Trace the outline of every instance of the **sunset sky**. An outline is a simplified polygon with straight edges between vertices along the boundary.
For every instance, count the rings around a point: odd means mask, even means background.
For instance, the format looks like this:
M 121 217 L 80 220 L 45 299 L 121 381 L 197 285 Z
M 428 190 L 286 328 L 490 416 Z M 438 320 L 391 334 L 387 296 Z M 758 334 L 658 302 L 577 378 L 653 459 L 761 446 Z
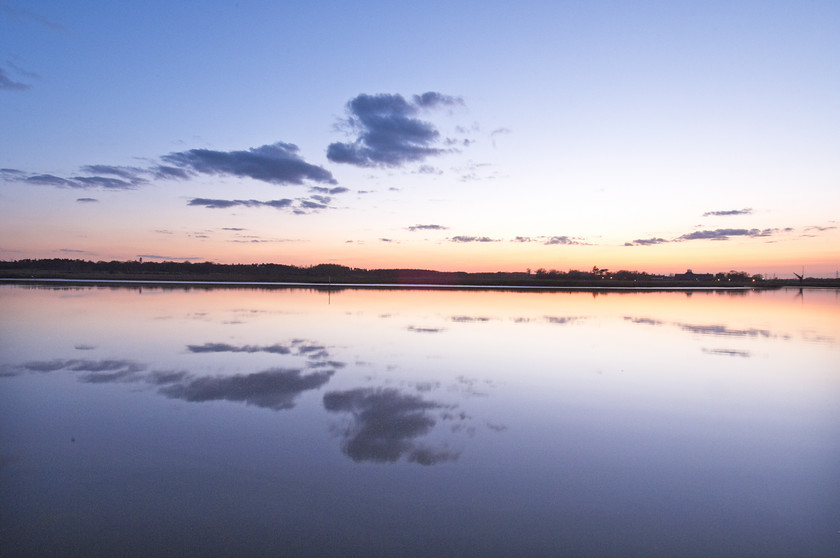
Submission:
M 80 2 L 8 0 L 0 5 L 0 258 L 127 259 L 295 264 L 337 263 L 354 267 L 489 271 L 610 268 L 672 273 L 741 270 L 790 278 L 804 266 L 807 275 L 835 277 L 840 260 L 840 1 L 610 2 L 588 1 L 522 2 L 302 2 L 214 1 Z

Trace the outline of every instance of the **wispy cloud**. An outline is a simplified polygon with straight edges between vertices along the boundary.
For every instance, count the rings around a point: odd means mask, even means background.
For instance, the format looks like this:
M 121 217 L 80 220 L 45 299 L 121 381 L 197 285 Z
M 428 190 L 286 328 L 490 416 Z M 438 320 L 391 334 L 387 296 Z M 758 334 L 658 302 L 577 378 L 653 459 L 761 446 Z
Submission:
M 717 229 L 713 230 L 706 230 L 685 234 L 674 240 L 676 241 L 703 240 L 728 240 L 734 236 L 757 237 L 767 237 L 779 231 L 779 229 Z
M 97 203 L 100 201 L 99 200 L 95 198 L 85 197 L 83 198 L 77 198 L 76 201 L 78 203 L 84 203 L 82 204 L 91 203 Z
M 679 242 L 699 240 L 727 241 L 734 237 L 757 238 L 770 237 L 782 233 L 787 233 L 795 230 L 791 227 L 786 228 L 744 229 L 724 228 L 720 229 L 696 231 L 679 236 L 670 240 L 658 237 L 646 239 L 638 239 L 624 243 L 624 246 L 648 246 L 672 242 Z
M 458 235 L 460 236 L 455 236 L 448 239 L 452 242 L 459 243 L 470 243 L 475 242 L 482 243 L 499 242 L 499 239 L 493 239 L 489 237 L 485 236 L 468 236 Z
M 189 206 L 199 206 L 214 209 L 226 209 L 234 207 L 246 207 L 250 208 L 261 207 L 268 207 L 280 210 L 287 210 L 292 213 L 297 214 L 307 214 L 328 208 L 332 198 L 326 196 L 314 195 L 309 198 L 298 198 L 294 200 L 288 198 L 264 201 L 257 200 L 227 199 L 193 198 L 188 203 Z
M 90 255 L 95 253 L 86 250 L 74 249 L 63 248 L 58 250 L 60 251 L 58 252 L 73 254 L 86 254 Z
M 49 29 L 60 31 L 64 29 L 63 25 L 60 24 L 37 13 L 24 9 L 14 8 L 3 2 L 0 5 L 0 12 L 6 14 L 10 19 L 14 19 L 22 21 L 32 21 Z
M 415 117 L 420 111 L 464 104 L 461 98 L 433 92 L 412 96 L 410 101 L 398 94 L 360 94 L 347 103 L 348 117 L 340 122 L 340 126 L 351 131 L 355 136 L 354 142 L 345 143 L 338 142 L 328 145 L 327 156 L 330 161 L 337 163 L 345 163 L 362 167 L 394 167 L 413 162 L 417 162 L 449 151 L 436 146 L 440 140 L 440 133 L 433 124 Z
M 405 229 L 412 232 L 418 231 L 431 230 L 448 230 L 448 227 L 436 224 L 418 224 L 410 226 Z
M 665 239 L 657 237 L 653 237 L 648 239 L 638 239 L 628 242 L 623 245 L 627 246 L 648 246 L 671 242 Z
M 8 75 L 4 69 L 0 67 L 0 90 L 13 91 L 24 91 L 29 89 L 32 87 L 30 85 L 22 82 L 16 81 L 10 77 Z
M 710 211 L 703 213 L 703 217 L 712 216 L 726 216 L 749 215 L 753 213 L 752 208 L 745 208 L 738 210 L 726 210 Z
M 511 240 L 511 242 L 524 243 L 538 242 L 547 245 L 590 245 L 580 238 L 563 235 L 561 236 L 540 236 L 536 237 L 524 236 L 517 236 Z

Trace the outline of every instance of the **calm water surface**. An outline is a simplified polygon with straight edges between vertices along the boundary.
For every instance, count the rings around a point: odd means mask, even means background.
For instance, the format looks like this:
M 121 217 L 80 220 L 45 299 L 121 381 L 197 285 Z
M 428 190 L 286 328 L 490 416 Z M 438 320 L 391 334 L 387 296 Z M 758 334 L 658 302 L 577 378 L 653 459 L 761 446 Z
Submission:
M 0 556 L 176 555 L 225 556 L 840 556 L 840 293 L 832 290 L 615 294 L 434 290 L 45 287 L 2 285 L 0 289 Z

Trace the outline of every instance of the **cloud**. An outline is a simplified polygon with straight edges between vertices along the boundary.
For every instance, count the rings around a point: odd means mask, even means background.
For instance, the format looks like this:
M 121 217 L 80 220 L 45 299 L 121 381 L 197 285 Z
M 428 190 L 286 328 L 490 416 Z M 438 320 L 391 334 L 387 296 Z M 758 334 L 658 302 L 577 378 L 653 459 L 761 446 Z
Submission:
M 264 201 L 252 200 L 231 200 L 200 198 L 194 198 L 188 202 L 188 206 L 201 206 L 216 209 L 221 209 L 239 206 L 248 207 L 272 207 L 278 209 L 286 208 L 293 204 L 293 200 L 289 199 L 284 199 Z
M 15 91 L 24 91 L 29 89 L 32 87 L 28 84 L 16 81 L 9 77 L 4 69 L 0 67 L 0 90 Z
M 670 242 L 662 238 L 654 237 L 647 239 L 637 239 L 630 242 L 626 242 L 623 246 L 644 246 L 660 244 Z
M 564 236 L 541 236 L 537 237 L 521 236 L 516 236 L 511 242 L 523 243 L 540 242 L 545 245 L 589 245 L 579 239 L 563 235 Z
M 230 175 L 250 178 L 275 184 L 301 184 L 306 180 L 335 184 L 335 180 L 327 169 L 307 163 L 298 155 L 298 147 L 293 144 L 278 142 L 273 144 L 239 151 L 217 151 L 205 149 L 196 149 L 180 152 L 174 152 L 160 158 L 178 168 L 202 174 L 219 175 Z
M 47 28 L 59 31 L 65 29 L 62 25 L 36 13 L 28 10 L 12 8 L 4 2 L 0 4 L 0 12 L 4 13 L 11 18 L 24 21 L 26 20 L 33 21 Z
M 689 332 L 702 335 L 726 336 L 745 337 L 757 337 L 770 338 L 774 336 L 771 331 L 764 329 L 751 328 L 747 329 L 736 329 L 730 328 L 724 325 L 703 325 L 683 324 L 677 323 L 676 325 L 682 329 Z
M 710 211 L 703 213 L 703 217 L 712 216 L 728 216 L 745 215 L 749 215 L 753 213 L 752 208 L 745 208 L 738 210 L 730 210 Z
M 412 332 L 421 333 L 439 333 L 445 331 L 445 328 L 426 328 L 420 327 L 410 326 L 405 329 Z
M 722 229 L 696 231 L 691 233 L 684 234 L 671 240 L 655 237 L 648 239 L 637 239 L 630 242 L 625 242 L 624 246 L 646 246 L 672 242 L 679 242 L 695 240 L 704 240 L 725 241 L 738 236 L 752 238 L 770 237 L 781 232 L 790 232 L 794 230 L 791 226 L 781 229 L 777 228 L 759 229 L 755 228 L 751 229 L 734 229 L 730 228 Z
M 269 207 L 281 210 L 287 210 L 295 214 L 307 214 L 330 208 L 331 197 L 326 196 L 314 195 L 309 198 L 298 198 L 294 200 L 288 198 L 264 201 L 255 200 L 227 199 L 193 198 L 188 203 L 189 206 L 200 206 L 212 209 L 225 209 L 233 207 Z
M 28 173 L 15 169 L 1 169 L 0 176 L 3 180 L 66 188 L 98 188 L 116 190 L 131 190 L 150 183 L 153 179 L 165 180 L 174 179 L 185 180 L 200 174 L 246 177 L 273 184 L 301 185 L 306 181 L 337 184 L 330 172 L 319 166 L 307 163 L 298 154 L 297 145 L 279 142 L 274 144 L 238 151 L 219 151 L 200 149 L 169 153 L 160 158 L 168 164 L 152 164 L 146 167 L 132 167 L 96 164 L 81 166 L 80 171 L 91 176 L 83 175 L 64 177 L 46 173 Z M 337 187 L 322 190 L 318 193 L 344 193 L 347 188 Z
M 249 353 L 263 352 L 277 354 L 291 354 L 291 348 L 285 345 L 277 344 L 266 346 L 248 345 L 240 346 L 236 346 L 224 343 L 206 343 L 202 345 L 187 345 L 189 352 L 196 353 L 240 352 Z
M 427 92 L 420 95 L 414 95 L 413 99 L 416 105 L 425 108 L 436 108 L 440 106 L 463 106 L 463 99 L 459 97 L 446 95 L 436 92 Z
M 500 240 L 490 238 L 485 236 L 463 236 L 459 235 L 459 236 L 452 237 L 449 239 L 451 242 L 462 243 L 481 242 L 479 243 L 496 242 Z
M 427 225 L 420 224 L 407 227 L 407 230 L 413 232 L 420 230 L 448 230 L 448 227 L 440 225 L 434 224 L 425 224 Z
M 61 248 L 63 249 L 59 249 L 59 252 L 65 253 L 76 254 L 92 254 L 94 253 L 86 250 L 74 249 Z
M 77 198 L 76 201 L 78 203 L 97 203 L 100 201 L 99 200 L 95 198 L 85 197 L 83 198 Z
M 324 408 L 331 412 L 351 413 L 352 421 L 343 433 L 342 451 L 355 462 L 371 461 L 380 463 L 395 462 L 404 457 L 407 461 L 427 465 L 456 460 L 460 454 L 445 447 L 433 448 L 414 440 L 429 433 L 436 423 L 429 411 L 446 408 L 443 404 L 425 400 L 417 395 L 400 393 L 397 389 L 359 388 L 346 391 L 329 392 L 323 396 Z
M 435 92 L 412 96 L 411 103 L 399 94 L 358 95 L 347 103 L 348 117 L 341 122 L 344 127 L 352 131 L 356 137 L 352 143 L 333 143 L 328 146 L 327 157 L 331 162 L 351 164 L 362 167 L 396 167 L 406 163 L 422 161 L 426 158 L 444 153 L 448 150 L 435 147 L 441 135 L 433 124 L 414 117 L 418 112 L 445 106 L 463 105 L 463 101 L 459 98 Z
M 685 234 L 674 240 L 677 241 L 700 240 L 729 240 L 731 236 L 763 237 L 770 236 L 779 230 L 777 229 L 766 229 L 762 230 L 756 229 L 716 229 L 714 230 L 706 230 Z
M 317 193 L 324 194 L 335 195 L 348 192 L 350 190 L 345 187 L 336 187 L 330 188 L 315 186 L 310 187 L 310 191 Z
M 492 130 L 490 134 L 491 142 L 493 147 L 496 148 L 496 137 L 502 135 L 507 135 L 511 133 L 510 129 L 503 127 Z
M 28 184 L 81 189 L 98 188 L 116 190 L 132 190 L 143 184 L 148 184 L 147 180 L 137 175 L 128 180 L 111 176 L 77 176 L 66 178 L 48 174 L 33 174 L 14 169 L 1 169 L 0 178 L 5 181 L 22 182 Z
M 314 372 L 305 375 L 296 369 L 270 369 L 264 371 L 243 375 L 189 378 L 177 383 L 161 388 L 160 392 L 168 397 L 193 402 L 217 401 L 221 400 L 239 402 L 275 410 L 293 409 L 296 397 L 305 391 L 319 388 L 328 382 L 335 371 L 331 370 Z
M 584 245 L 584 243 L 573 239 L 567 236 L 554 236 L 550 237 L 547 237 L 543 244 L 547 245 Z
M 709 354 L 713 354 L 729 356 L 737 357 L 748 358 L 752 356 L 750 352 L 738 350 L 724 349 L 711 349 L 703 348 L 702 352 Z

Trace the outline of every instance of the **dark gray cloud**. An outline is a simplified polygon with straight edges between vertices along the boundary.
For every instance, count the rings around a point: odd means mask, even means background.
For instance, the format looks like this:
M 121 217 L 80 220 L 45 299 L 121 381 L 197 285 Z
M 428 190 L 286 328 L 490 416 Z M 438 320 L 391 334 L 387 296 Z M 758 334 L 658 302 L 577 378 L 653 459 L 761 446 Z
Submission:
M 407 230 L 412 232 L 424 230 L 448 230 L 448 227 L 440 225 L 434 224 L 418 224 L 411 226 L 407 227 Z
M 416 118 L 417 113 L 423 110 L 463 104 L 462 99 L 435 92 L 429 92 L 413 96 L 410 102 L 398 94 L 359 95 L 347 103 L 348 116 L 341 124 L 356 136 L 352 143 L 334 142 L 327 147 L 327 158 L 336 163 L 345 163 L 363 167 L 392 167 L 419 161 L 448 151 L 436 146 L 440 138 L 440 133 L 432 123 Z
M 319 388 L 328 382 L 335 371 L 331 370 L 314 372 L 304 375 L 299 369 L 281 369 L 277 368 L 245 375 L 187 378 L 173 384 L 161 388 L 160 392 L 168 397 L 193 402 L 217 401 L 221 400 L 239 402 L 275 410 L 283 410 L 293 408 L 298 395 L 305 391 Z
M 83 198 L 78 198 L 77 197 L 76 202 L 81 203 L 97 203 L 100 201 L 99 200 L 95 198 L 85 197 Z
M 278 142 L 273 144 L 240 151 L 218 151 L 206 149 L 196 149 L 180 152 L 174 152 L 160 158 L 166 162 L 178 168 L 202 174 L 219 175 L 230 175 L 249 178 L 275 184 L 303 184 L 305 180 L 335 184 L 335 180 L 327 169 L 307 163 L 298 155 L 298 147 L 293 144 Z
M 327 411 L 351 413 L 353 419 L 342 433 L 343 438 L 342 451 L 355 462 L 368 461 L 382 463 L 395 462 L 404 457 L 407 461 L 427 465 L 456 460 L 460 454 L 445 447 L 432 448 L 415 440 L 429 433 L 436 423 L 431 411 L 449 407 L 412 394 L 405 394 L 395 389 L 360 388 L 351 390 L 326 393 L 322 401 Z
M 30 85 L 25 83 L 16 81 L 9 77 L 4 69 L 0 67 L 0 90 L 15 91 L 24 91 L 29 89 L 32 87 Z
M 752 208 L 745 208 L 738 210 L 728 210 L 710 211 L 703 213 L 703 217 L 712 216 L 726 216 L 749 215 L 753 213 Z
M 654 237 L 647 239 L 637 239 L 630 242 L 626 242 L 623 246 L 647 246 L 670 242 L 662 238 Z
M 460 235 L 448 239 L 452 242 L 461 243 L 466 243 L 477 242 L 482 243 L 493 242 L 497 242 L 500 240 L 490 238 L 485 236 L 466 236 Z

